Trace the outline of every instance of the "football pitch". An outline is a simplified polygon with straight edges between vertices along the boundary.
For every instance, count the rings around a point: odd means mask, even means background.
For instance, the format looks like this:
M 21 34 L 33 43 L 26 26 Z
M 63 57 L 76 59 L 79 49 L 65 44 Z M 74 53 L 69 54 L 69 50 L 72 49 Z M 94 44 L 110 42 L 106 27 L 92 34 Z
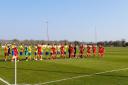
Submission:
M 89 58 L 75 59 L 59 59 L 53 60 L 33 61 L 21 61 L 17 62 L 17 84 L 20 85 L 26 85 L 24 84 L 31 85 L 128 85 L 128 48 L 118 47 L 107 47 L 106 50 L 104 58 L 93 57 Z M 6 62 L 0 61 L 0 85 L 13 84 L 14 84 L 15 79 L 14 67 L 14 62 L 9 62 L 11 61 Z M 4 57 L 0 54 L 1 55 L 0 57 L 2 58 Z

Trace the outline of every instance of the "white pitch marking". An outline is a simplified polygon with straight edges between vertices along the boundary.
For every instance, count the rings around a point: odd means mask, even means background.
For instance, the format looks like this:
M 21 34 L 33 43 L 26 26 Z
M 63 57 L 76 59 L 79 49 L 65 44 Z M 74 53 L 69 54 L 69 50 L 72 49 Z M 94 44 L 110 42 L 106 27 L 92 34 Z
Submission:
M 122 69 L 112 70 L 110 71 L 100 72 L 92 74 L 87 75 L 77 76 L 69 78 L 62 79 L 53 81 L 46 82 L 38 84 L 33 84 L 36 85 L 44 85 L 52 83 L 64 81 L 68 80 L 81 78 L 84 77 L 88 77 L 101 74 L 108 73 L 121 71 L 126 70 L 128 70 L 128 68 L 124 68 Z
M 5 79 L 0 78 L 0 82 L 1 81 L 6 84 L 8 85 L 12 85 L 10 84 L 8 84 L 10 83 L 4 80 Z

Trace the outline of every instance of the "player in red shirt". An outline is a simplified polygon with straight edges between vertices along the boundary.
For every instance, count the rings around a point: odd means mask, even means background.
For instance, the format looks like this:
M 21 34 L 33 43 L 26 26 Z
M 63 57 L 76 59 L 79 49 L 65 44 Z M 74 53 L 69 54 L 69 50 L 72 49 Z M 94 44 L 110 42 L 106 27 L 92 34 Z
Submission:
M 42 46 L 40 45 L 39 44 L 37 48 L 38 50 L 38 59 L 42 60 Z
M 70 44 L 69 47 L 69 58 L 74 58 L 74 48 L 72 44 Z
M 65 58 L 65 49 L 63 44 L 62 43 L 60 48 L 61 56 L 63 58 Z
M 82 58 L 84 54 L 84 47 L 82 43 L 79 48 L 79 54 L 80 56 L 78 57 Z
M 96 52 L 97 49 L 95 44 L 92 45 L 93 56 L 94 56 L 95 58 L 96 54 L 97 50 Z
M 54 43 L 51 48 L 51 59 L 56 59 L 56 49 L 54 45 Z
M 102 57 L 104 56 L 104 49 L 103 45 L 100 44 L 99 47 L 99 56 Z
M 91 55 L 91 49 L 90 45 L 87 45 L 87 57 L 90 57 Z
M 14 53 L 12 59 L 12 61 L 14 61 L 16 57 L 16 60 L 20 61 L 19 60 L 18 54 L 18 50 L 16 46 L 13 48 Z

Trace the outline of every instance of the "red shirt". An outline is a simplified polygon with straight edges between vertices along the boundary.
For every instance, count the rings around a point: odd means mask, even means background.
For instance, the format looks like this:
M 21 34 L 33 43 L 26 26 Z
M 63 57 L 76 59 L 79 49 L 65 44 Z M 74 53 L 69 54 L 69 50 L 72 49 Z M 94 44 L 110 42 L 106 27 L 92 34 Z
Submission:
M 61 53 L 64 53 L 65 49 L 64 51 L 64 46 L 61 46 L 60 51 L 61 49 Z
M 104 52 L 104 48 L 103 46 L 101 50 L 102 52 L 103 54 Z
M 74 48 L 70 46 L 70 47 L 69 49 L 72 54 L 74 52 Z
M 51 52 L 55 54 L 56 53 L 56 49 L 57 48 L 53 47 L 51 48 Z
M 89 45 L 87 48 L 87 53 L 91 53 L 91 47 Z
M 84 47 L 82 46 L 80 46 L 80 53 L 83 53 L 84 51 Z
M 93 53 L 96 53 L 96 47 L 94 46 L 91 48 L 93 49 Z
M 99 53 L 104 53 L 104 47 L 99 47 Z
M 15 46 L 14 51 L 14 55 L 17 56 L 18 54 L 18 50 Z
M 39 45 L 38 47 L 38 53 L 41 53 L 41 49 L 42 49 Z

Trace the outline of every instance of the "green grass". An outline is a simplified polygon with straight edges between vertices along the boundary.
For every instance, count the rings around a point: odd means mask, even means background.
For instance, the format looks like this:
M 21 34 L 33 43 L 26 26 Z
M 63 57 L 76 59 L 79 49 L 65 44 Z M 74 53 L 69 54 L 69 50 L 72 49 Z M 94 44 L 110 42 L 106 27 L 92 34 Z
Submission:
M 112 47 L 110 48 L 106 48 L 106 53 L 104 58 L 97 58 L 99 57 L 93 58 L 75 59 L 63 59 L 51 60 L 35 61 L 31 61 L 25 62 L 27 61 L 21 61 L 17 63 L 18 68 L 17 69 L 18 73 L 17 76 L 17 80 L 18 84 L 37 84 L 51 81 L 58 80 L 66 78 L 70 78 L 76 76 L 88 75 L 91 74 L 101 72 L 114 70 L 124 68 L 128 68 L 128 48 L 116 48 Z M 128 70 L 122 70 L 124 71 L 120 71 L 107 73 L 96 75 L 92 75 L 94 76 L 80 78 L 69 80 L 68 80 L 57 82 L 46 84 L 49 85 L 128 85 Z M 0 61 L 0 77 L 12 84 L 14 83 L 14 62 L 4 62 Z M 4 83 L 0 81 L 0 85 L 4 85 Z M 3 57 L 1 54 L 1 58 Z

